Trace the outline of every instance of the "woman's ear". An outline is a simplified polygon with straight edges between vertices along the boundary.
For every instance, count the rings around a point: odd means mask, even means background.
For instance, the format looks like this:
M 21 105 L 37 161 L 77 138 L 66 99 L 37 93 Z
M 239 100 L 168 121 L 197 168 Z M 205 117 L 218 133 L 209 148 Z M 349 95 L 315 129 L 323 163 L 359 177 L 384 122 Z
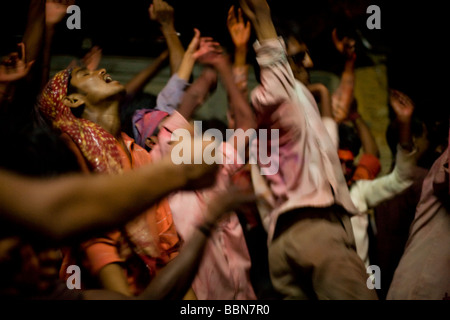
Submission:
M 77 108 L 84 104 L 85 103 L 84 96 L 80 94 L 76 93 L 74 93 L 67 96 L 65 97 L 63 101 L 64 105 L 70 108 Z

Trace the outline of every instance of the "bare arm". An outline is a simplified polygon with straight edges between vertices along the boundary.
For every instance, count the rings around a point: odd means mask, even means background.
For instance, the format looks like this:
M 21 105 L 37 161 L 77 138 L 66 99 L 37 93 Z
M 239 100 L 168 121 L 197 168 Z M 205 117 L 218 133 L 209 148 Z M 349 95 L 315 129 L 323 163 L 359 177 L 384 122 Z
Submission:
M 413 183 L 414 172 L 413 168 L 416 163 L 416 159 L 417 153 L 414 149 L 410 128 L 411 120 L 415 108 L 413 101 L 405 94 L 396 90 L 391 90 L 390 95 L 390 104 L 396 115 L 396 121 L 398 122 L 399 140 L 395 162 L 395 166 L 392 172 L 385 176 L 374 180 L 361 180 L 356 182 L 352 192 L 364 198 L 363 203 L 369 207 L 373 207 L 385 200 L 403 191 Z
M 340 83 L 333 95 L 332 101 L 333 113 L 335 120 L 339 123 L 343 121 L 348 117 L 353 99 L 355 78 L 355 63 L 356 59 L 355 46 L 356 42 L 355 39 L 345 36 L 341 39 L 338 39 L 336 27 L 332 32 L 332 38 L 336 48 L 345 58 L 344 70 L 341 75 Z
M 244 195 L 238 191 L 233 191 L 222 194 L 209 203 L 206 220 L 199 225 L 189 241 L 184 245 L 175 259 L 170 262 L 160 271 L 143 292 L 137 297 L 131 297 L 125 294 L 107 290 L 88 290 L 83 292 L 84 299 L 90 299 L 94 300 L 103 299 L 117 299 L 122 300 L 126 299 L 151 300 L 178 300 L 183 298 L 191 286 L 193 280 L 197 272 L 199 264 L 201 263 L 204 250 L 206 243 L 218 220 L 231 211 L 246 202 L 254 201 L 254 196 Z
M 20 56 L 17 52 L 12 53 L 6 58 L 0 62 L 0 103 L 4 101 L 11 100 L 14 98 L 15 88 L 15 82 L 21 80 L 27 76 L 34 61 L 29 62 L 27 63 L 25 46 L 22 42 L 18 45 L 21 52 Z
M 155 61 L 131 79 L 125 86 L 128 95 L 135 95 L 144 89 L 145 85 L 154 77 L 163 65 L 169 55 L 169 51 L 165 50 L 157 57 Z
M 200 107 L 212 90 L 216 88 L 217 80 L 217 75 L 215 71 L 207 68 L 201 74 L 185 92 L 179 107 L 178 111 L 185 119 L 189 120 L 197 108 Z
M 269 111 L 273 106 L 278 105 L 286 101 L 292 101 L 294 96 L 297 94 L 295 88 L 295 79 L 286 56 L 286 49 L 284 44 L 278 37 L 271 18 L 270 8 L 265 0 L 240 0 L 239 3 L 244 13 L 251 22 L 258 38 L 258 42 L 254 44 L 258 63 L 261 69 L 260 78 L 260 85 L 255 88 L 252 93 L 252 103 L 257 112 L 265 113 Z
M 238 15 L 235 14 L 235 7 L 231 6 L 228 13 L 227 22 L 227 27 L 235 48 L 234 57 L 233 71 L 235 82 L 242 93 L 244 97 L 248 98 L 248 69 L 249 67 L 247 63 L 248 44 L 251 33 L 251 26 L 250 21 L 244 22 L 241 8 L 238 9 Z M 235 116 L 229 113 L 228 116 Z M 234 120 L 231 118 L 229 122 Z
M 25 31 L 23 38 L 23 42 L 28 51 L 28 56 L 26 62 L 34 61 L 38 59 L 41 54 L 41 50 L 43 49 L 45 30 L 45 12 L 46 0 L 31 0 L 28 13 L 27 23 Z
M 47 0 L 45 6 L 45 35 L 43 53 L 43 65 L 41 87 L 45 86 L 49 79 L 50 67 L 52 42 L 54 35 L 56 25 L 62 21 L 66 14 L 67 8 L 76 2 L 73 0 Z
M 179 68 L 177 72 L 178 77 L 186 81 L 190 79 L 192 72 L 194 66 L 196 62 L 200 57 L 205 55 L 210 52 L 218 50 L 219 43 L 213 41 L 212 37 L 200 37 L 200 32 L 198 29 L 194 29 L 195 34 L 188 47 L 184 55 L 181 63 Z
M 186 90 L 181 101 L 178 111 L 185 119 L 189 120 L 194 112 L 205 100 L 212 90 L 216 88 L 217 82 L 217 76 L 215 71 L 207 68 L 202 73 L 199 78 L 195 80 L 193 84 Z M 212 53 L 221 52 L 221 50 L 218 43 L 213 41 L 212 38 L 200 38 L 200 32 L 196 29 L 196 33 L 189 46 L 186 52 L 179 70 L 178 75 L 181 79 L 190 77 L 194 64 L 198 60 L 203 63 L 202 59 Z
M 169 52 L 170 68 L 172 74 L 174 74 L 179 68 L 185 52 L 184 48 L 175 29 L 174 22 L 174 11 L 173 7 L 166 2 L 162 0 L 154 0 L 149 9 L 149 14 L 151 19 L 158 22 L 160 25 L 161 31 L 165 37 Z
M 124 268 L 120 265 L 116 263 L 110 263 L 101 268 L 98 275 L 99 280 L 101 284 L 104 289 L 109 290 L 120 293 L 126 296 L 132 296 L 128 283 L 128 281 L 126 277 Z
M 37 91 L 41 86 L 41 71 L 42 66 L 34 66 L 32 73 L 30 68 L 32 63 L 41 58 L 43 48 L 45 31 L 45 0 L 31 0 L 29 4 L 26 26 L 21 46 L 21 51 L 27 50 L 27 55 L 22 54 L 20 59 L 23 66 L 29 66 L 26 71 L 26 73 L 21 75 L 21 77 L 14 80 L 0 83 L 0 101 L 7 99 L 13 99 L 16 91 L 16 85 L 11 82 L 21 79 L 25 79 L 27 85 L 35 90 L 31 92 L 27 89 L 27 94 L 33 96 L 39 92 Z M 16 64 L 15 72 L 20 69 L 20 65 Z
M 266 1 L 267 0 L 239 0 L 240 6 L 252 24 L 256 33 L 258 40 L 261 41 L 277 38 L 277 33 L 272 21 L 270 9 Z
M 235 7 L 231 6 L 228 12 L 227 23 L 227 27 L 233 42 L 235 48 L 234 61 L 234 66 L 239 67 L 246 65 L 246 60 L 248 48 L 248 42 L 250 37 L 251 29 L 250 21 L 244 22 L 241 8 L 238 8 L 238 14 L 236 17 L 235 11 Z
M 227 92 L 230 108 L 234 116 L 235 128 L 239 128 L 245 131 L 252 128 L 256 129 L 256 120 L 255 115 L 249 104 L 235 83 L 231 65 L 226 57 L 221 54 L 216 54 L 217 58 L 213 59 L 213 63 L 219 74 Z
M 127 173 L 122 175 L 106 176 L 102 175 L 90 176 L 75 175 L 46 180 L 25 178 L 0 169 L 2 184 L 0 184 L 0 214 L 3 219 L 21 227 L 26 230 L 55 241 L 61 241 L 80 237 L 89 237 L 101 231 L 107 231 L 126 222 L 140 213 L 161 198 L 174 190 L 181 188 L 197 188 L 199 182 L 202 186 L 214 183 L 215 172 L 217 168 L 213 165 L 174 165 L 168 155 L 163 160 Z
M 307 86 L 318 102 L 319 107 L 321 116 L 324 117 L 333 118 L 332 110 L 331 99 L 329 91 L 326 86 L 320 83 L 315 83 Z
M 339 86 L 333 94 L 332 104 L 335 121 L 339 123 L 345 120 L 351 107 L 351 105 L 353 98 L 354 92 L 355 72 L 354 74 L 355 55 L 353 55 L 346 60 L 344 70 L 342 74 Z
M 412 115 L 414 111 L 414 104 L 412 100 L 405 94 L 399 91 L 395 90 L 391 90 L 390 99 L 390 103 L 396 115 L 396 120 L 399 124 L 399 143 L 401 147 L 408 151 L 412 151 L 413 147 L 413 144 L 411 132 L 411 121 Z
M 139 297 L 139 299 L 181 299 L 190 287 L 197 272 L 198 267 L 201 262 L 206 243 L 218 220 L 231 211 L 246 202 L 253 201 L 255 197 L 243 194 L 240 190 L 227 190 L 227 191 L 214 197 L 209 203 L 207 214 L 205 220 L 196 230 L 189 241 L 183 247 L 180 251 L 179 255 L 164 268 Z

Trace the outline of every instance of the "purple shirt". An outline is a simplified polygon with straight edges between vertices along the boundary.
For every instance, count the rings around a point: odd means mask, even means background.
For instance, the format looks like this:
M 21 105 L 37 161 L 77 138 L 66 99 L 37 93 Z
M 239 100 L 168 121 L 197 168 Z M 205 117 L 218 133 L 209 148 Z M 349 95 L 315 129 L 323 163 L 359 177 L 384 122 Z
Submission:
M 132 121 L 133 123 L 133 135 L 137 144 L 144 148 L 146 139 L 152 135 L 165 117 L 172 114 L 178 107 L 181 102 L 183 96 L 186 89 L 189 85 L 189 83 L 183 79 L 179 78 L 177 74 L 174 74 L 163 89 L 157 96 L 157 104 L 155 108 L 142 109 L 138 110 L 134 113 Z

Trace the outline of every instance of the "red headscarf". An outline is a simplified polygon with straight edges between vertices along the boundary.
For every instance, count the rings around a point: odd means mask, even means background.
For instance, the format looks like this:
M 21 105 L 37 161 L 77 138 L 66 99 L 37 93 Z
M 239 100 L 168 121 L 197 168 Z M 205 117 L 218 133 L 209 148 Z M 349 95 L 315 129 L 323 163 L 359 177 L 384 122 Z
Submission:
M 54 127 L 69 135 L 79 148 L 94 172 L 117 173 L 122 171 L 119 153 L 116 146 L 115 138 L 100 126 L 88 120 L 75 117 L 72 113 L 69 107 L 64 104 L 64 100 L 67 94 L 72 69 L 66 69 L 56 74 L 48 83 L 41 94 L 39 101 L 39 106 L 40 110 L 45 117 L 52 122 Z
M 122 173 L 122 168 L 120 155 L 117 145 L 116 139 L 109 133 L 100 126 L 95 123 L 85 119 L 75 117 L 72 113 L 69 107 L 64 104 L 64 100 L 67 94 L 72 69 L 66 69 L 56 74 L 49 82 L 44 89 L 39 100 L 39 106 L 40 110 L 52 123 L 54 127 L 69 135 L 76 144 L 91 167 L 92 172 L 109 173 Z M 151 270 L 146 270 L 153 274 L 155 271 L 157 262 L 156 258 L 167 259 L 167 257 L 161 254 L 161 249 L 171 252 L 177 248 L 178 238 L 171 244 L 164 243 L 164 236 L 152 235 L 147 224 L 152 223 L 146 220 L 150 217 L 146 214 L 142 214 L 126 224 L 124 230 L 133 244 L 135 250 L 143 259 Z M 121 256 L 129 254 L 125 246 L 118 251 Z M 158 206 L 152 210 L 162 210 L 162 206 Z M 164 227 L 165 224 L 157 223 L 158 227 Z M 170 208 L 166 208 L 166 212 L 170 212 Z M 122 245 L 126 243 L 121 241 Z

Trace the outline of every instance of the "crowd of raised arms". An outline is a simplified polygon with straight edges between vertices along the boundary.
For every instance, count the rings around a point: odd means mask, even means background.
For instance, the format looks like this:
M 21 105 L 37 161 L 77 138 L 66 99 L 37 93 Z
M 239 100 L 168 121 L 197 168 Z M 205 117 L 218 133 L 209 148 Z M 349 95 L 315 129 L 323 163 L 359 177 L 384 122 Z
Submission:
M 387 106 L 392 113 L 386 135 L 392 154 L 392 166 L 382 174 L 379 148 L 369 125 L 361 115 L 355 95 L 358 34 L 336 24 L 328 34 L 338 71 L 323 72 L 320 80 L 309 76 L 321 66 L 301 34 L 274 19 L 267 0 L 239 0 L 229 8 L 228 16 L 216 18 L 217 23 L 225 23 L 233 46 L 232 51 L 196 28 L 187 47 L 181 41 L 176 28 L 174 7 L 162 0 L 152 0 L 147 16 L 159 27 L 167 46 L 153 62 L 126 83 L 117 82 L 101 65 L 102 49 L 97 46 L 59 72 L 50 74 L 52 40 L 72 1 L 31 0 L 23 15 L 28 18 L 18 50 L 3 58 L 0 65 L 0 129 L 4 138 L 0 166 L 0 297 L 25 299 L 262 300 L 385 300 L 442 299 L 450 294 L 450 237 L 448 129 L 438 141 L 430 139 L 430 126 L 416 116 L 415 100 L 395 88 L 388 88 Z M 222 84 L 227 111 L 221 119 L 203 119 L 203 136 L 194 125 L 197 112 Z M 154 99 L 146 99 L 145 88 L 167 60 L 170 67 L 170 79 Z M 198 149 L 203 156 L 214 150 L 225 162 L 198 161 Z M 271 168 L 265 158 L 251 150 L 271 150 Z M 219 129 L 224 139 L 212 139 L 207 129 Z M 270 132 L 267 136 L 250 137 L 251 130 Z M 250 87 L 249 80 L 255 71 L 256 86 Z M 179 132 L 189 133 L 179 140 Z M 177 155 L 186 161 L 173 161 Z M 194 77 L 194 67 L 201 71 Z

